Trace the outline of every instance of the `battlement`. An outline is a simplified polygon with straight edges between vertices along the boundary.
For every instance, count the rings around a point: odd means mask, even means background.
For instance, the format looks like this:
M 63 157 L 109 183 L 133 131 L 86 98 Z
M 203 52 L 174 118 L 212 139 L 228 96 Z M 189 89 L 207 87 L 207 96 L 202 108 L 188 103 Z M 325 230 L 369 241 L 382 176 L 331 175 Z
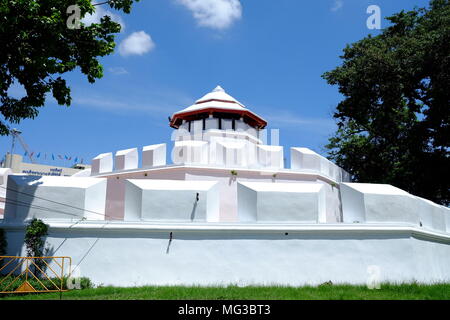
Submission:
M 175 140 L 171 154 L 171 158 L 174 165 L 213 166 L 234 169 L 261 169 L 274 171 L 316 173 L 328 178 L 338 183 L 350 181 L 350 175 L 331 161 L 307 148 L 294 147 L 290 149 L 290 169 L 284 167 L 284 150 L 283 146 L 257 144 L 244 139 L 230 138 L 222 136 L 216 139 L 212 138 L 208 141 L 196 140 Z M 139 168 L 139 155 L 138 148 L 134 148 L 117 151 L 114 156 L 112 152 L 99 154 L 92 161 L 92 167 L 90 175 L 94 176 L 103 174 L 166 166 L 166 144 L 157 144 L 143 147 L 141 152 L 142 162 L 141 168 Z

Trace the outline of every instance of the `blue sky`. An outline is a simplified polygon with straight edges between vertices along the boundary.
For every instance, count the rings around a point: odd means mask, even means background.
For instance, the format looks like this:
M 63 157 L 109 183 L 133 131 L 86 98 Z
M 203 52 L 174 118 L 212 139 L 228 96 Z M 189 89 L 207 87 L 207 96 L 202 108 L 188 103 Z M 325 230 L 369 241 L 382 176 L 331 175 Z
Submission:
M 369 16 L 366 12 L 368 5 L 379 5 L 382 18 L 404 9 L 427 6 L 428 1 L 416 0 L 319 0 L 315 1 L 277 0 L 140 0 L 129 15 L 112 11 L 113 15 L 125 27 L 116 38 L 117 45 L 115 54 L 101 59 L 104 69 L 104 77 L 89 85 L 84 75 L 74 72 L 66 76 L 72 88 L 73 103 L 71 107 L 58 106 L 51 98 L 35 120 L 25 120 L 15 127 L 23 131 L 22 135 L 32 151 L 42 154 L 38 162 L 57 165 L 70 165 L 68 161 L 50 161 L 51 153 L 83 158 L 85 163 L 100 153 L 165 142 L 172 146 L 167 117 L 173 113 L 188 106 L 218 85 L 255 112 L 269 121 L 269 128 L 280 129 L 280 144 L 285 146 L 285 157 L 289 158 L 289 146 L 307 147 L 325 155 L 323 147 L 335 128 L 331 113 L 341 98 L 336 87 L 329 86 L 320 76 L 340 64 L 339 56 L 346 45 L 378 31 L 367 29 L 366 21 Z M 11 137 L 0 137 L 1 155 L 10 150 Z M 10 92 L 20 95 L 21 89 L 15 86 Z M 23 155 L 23 149 L 18 145 L 14 151 Z M 382 28 L 387 26 L 387 22 L 382 20 Z M 112 10 L 103 6 L 100 10 Z M 42 159 L 46 152 L 47 160 Z

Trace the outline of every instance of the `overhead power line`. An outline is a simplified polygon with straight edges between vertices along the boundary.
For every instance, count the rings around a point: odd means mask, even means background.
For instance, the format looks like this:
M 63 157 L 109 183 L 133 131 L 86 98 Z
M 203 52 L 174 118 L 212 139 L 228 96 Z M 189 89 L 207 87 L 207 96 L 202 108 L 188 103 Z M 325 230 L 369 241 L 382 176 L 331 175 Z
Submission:
M 11 188 L 0 186 L 2 188 L 8 191 L 11 191 L 16 193 L 25 195 L 29 197 L 38 199 L 46 201 L 74 209 L 84 211 L 82 212 L 87 212 L 105 217 L 110 217 L 108 218 L 114 219 L 115 218 L 105 213 L 101 213 L 94 211 L 78 207 L 60 202 L 49 199 L 48 199 L 31 194 L 13 189 Z

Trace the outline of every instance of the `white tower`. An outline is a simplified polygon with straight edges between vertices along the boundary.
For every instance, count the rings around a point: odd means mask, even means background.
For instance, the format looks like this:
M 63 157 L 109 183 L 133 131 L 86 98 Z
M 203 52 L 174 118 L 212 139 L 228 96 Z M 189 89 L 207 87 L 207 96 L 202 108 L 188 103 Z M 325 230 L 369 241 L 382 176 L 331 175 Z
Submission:
M 259 136 L 260 130 L 266 127 L 267 123 L 263 118 L 248 109 L 233 97 L 226 93 L 222 87 L 217 86 L 214 90 L 196 101 L 195 104 L 173 114 L 170 120 L 170 126 L 178 130 L 173 134 L 175 143 L 172 155 L 173 163 L 182 164 L 180 163 L 218 166 L 223 167 L 282 167 L 282 147 L 263 146 Z M 276 150 L 268 155 L 268 148 Z M 270 160 L 274 154 L 274 161 Z

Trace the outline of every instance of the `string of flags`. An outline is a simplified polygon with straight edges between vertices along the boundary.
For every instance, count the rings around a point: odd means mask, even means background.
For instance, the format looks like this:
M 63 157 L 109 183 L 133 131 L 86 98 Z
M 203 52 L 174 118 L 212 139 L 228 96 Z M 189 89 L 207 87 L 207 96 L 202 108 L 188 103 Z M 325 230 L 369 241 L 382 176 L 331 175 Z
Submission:
M 28 156 L 31 158 L 35 157 L 37 159 L 42 157 L 45 160 L 63 160 L 72 161 L 72 158 L 74 163 L 83 163 L 84 159 L 80 157 L 76 156 L 72 156 L 57 154 L 56 155 L 52 153 L 51 154 L 38 152 L 38 153 L 33 152 L 27 153 L 29 152 L 25 151 L 23 156 Z

